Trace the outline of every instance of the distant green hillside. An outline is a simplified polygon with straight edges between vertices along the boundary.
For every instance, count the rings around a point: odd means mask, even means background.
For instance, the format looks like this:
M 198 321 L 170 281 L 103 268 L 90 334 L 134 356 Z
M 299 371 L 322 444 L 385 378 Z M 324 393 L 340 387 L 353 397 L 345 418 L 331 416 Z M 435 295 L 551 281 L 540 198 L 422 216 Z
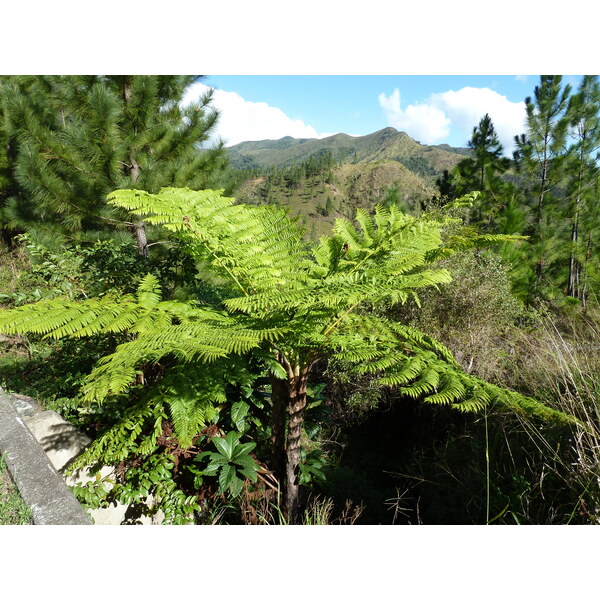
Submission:
M 279 140 L 244 142 L 228 149 L 233 176 L 237 182 L 235 197 L 241 201 L 256 204 L 272 203 L 286 206 L 306 224 L 308 235 L 314 239 L 329 232 L 336 217 L 352 217 L 357 207 L 369 210 L 391 194 L 406 208 L 418 212 L 422 204 L 436 194 L 435 180 L 445 170 L 450 170 L 470 151 L 465 148 L 453 148 L 447 145 L 429 146 L 418 143 L 404 133 L 389 127 L 369 135 L 360 137 L 339 134 L 322 139 L 297 139 L 286 137 Z
M 436 187 L 426 182 L 399 162 L 386 161 L 377 163 L 345 164 L 334 167 L 331 171 L 301 178 L 296 182 L 290 182 L 288 178 L 269 174 L 249 177 L 242 182 L 235 193 L 235 197 L 241 201 L 253 204 L 276 204 L 288 207 L 291 214 L 297 216 L 305 223 L 309 236 L 313 239 L 330 232 L 331 227 L 336 218 L 343 217 L 352 218 L 356 208 L 361 207 L 370 210 L 376 204 L 382 202 L 390 190 L 395 190 L 399 201 L 408 209 L 418 211 L 421 202 L 433 197 Z
M 382 161 L 396 161 L 401 163 L 414 173 L 431 179 L 436 177 L 445 169 L 452 169 L 469 150 L 465 148 L 453 148 L 447 145 L 429 146 L 418 143 L 405 133 L 389 127 L 366 136 L 354 137 L 342 133 L 321 139 L 297 139 L 286 137 L 279 140 L 271 140 L 243 142 L 228 149 L 231 167 L 238 169 L 262 169 L 272 167 L 286 167 L 299 164 L 314 155 L 330 152 L 335 162 L 352 164 Z

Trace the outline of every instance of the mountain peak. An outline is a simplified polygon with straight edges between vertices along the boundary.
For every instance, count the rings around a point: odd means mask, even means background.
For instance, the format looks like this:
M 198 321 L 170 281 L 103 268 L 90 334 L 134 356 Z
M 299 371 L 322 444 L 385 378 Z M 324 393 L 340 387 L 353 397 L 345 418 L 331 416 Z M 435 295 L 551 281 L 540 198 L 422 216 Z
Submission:
M 408 134 L 402 131 L 399 131 L 393 127 L 390 126 L 377 131 L 364 137 L 372 140 L 376 140 L 379 142 L 384 142 L 388 140 L 401 140 L 405 138 L 412 139 Z
M 389 136 L 396 135 L 401 132 L 390 126 L 375 132 L 376 135 L 383 136 Z

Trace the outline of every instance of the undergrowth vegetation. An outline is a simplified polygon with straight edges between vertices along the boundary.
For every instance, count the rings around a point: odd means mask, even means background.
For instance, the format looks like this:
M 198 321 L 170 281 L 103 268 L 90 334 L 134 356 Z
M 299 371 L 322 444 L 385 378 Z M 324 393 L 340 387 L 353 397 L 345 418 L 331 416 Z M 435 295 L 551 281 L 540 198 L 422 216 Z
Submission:
M 475 413 L 461 413 L 448 406 L 422 403 L 369 371 L 353 372 L 343 354 L 317 363 L 308 382 L 297 473 L 301 491 L 297 521 L 309 524 L 341 523 L 594 523 L 600 506 L 597 402 L 599 385 L 596 347 L 600 321 L 589 308 L 584 315 L 527 309 L 512 296 L 508 268 L 493 251 L 476 249 L 451 255 L 440 263 L 452 276 L 452 283 L 441 283 L 438 290 L 423 288 L 416 302 L 377 304 L 365 312 L 409 325 L 442 342 L 453 353 L 464 372 L 534 398 L 570 417 L 571 421 L 550 421 L 504 410 L 492 403 Z M 40 398 L 47 408 L 54 408 L 96 440 L 77 467 L 113 465 L 112 475 L 73 489 L 80 500 L 91 509 L 118 501 L 133 505 L 140 515 L 161 512 L 167 523 L 290 523 L 281 496 L 281 485 L 272 468 L 272 381 L 257 361 L 234 360 L 224 381 L 219 365 L 176 364 L 170 356 L 141 365 L 132 387 L 82 403 L 81 396 L 97 363 L 134 338 L 128 332 L 116 331 L 56 339 L 41 334 L 3 335 L 1 343 L 0 386 Z M 203 305 L 215 297 L 218 281 L 200 284 L 198 267 L 187 259 L 178 243 L 150 260 L 142 260 L 129 246 L 106 242 L 72 248 L 59 256 L 23 237 L 13 253 L 3 253 L 0 277 L 25 279 L 27 286 L 6 289 L 3 301 L 8 308 L 36 302 L 38 296 L 84 302 L 109 296 L 117 289 L 124 299 L 152 276 L 161 287 L 163 298 L 184 298 L 198 293 Z M 212 399 L 195 426 L 178 398 L 201 398 L 208 392 Z

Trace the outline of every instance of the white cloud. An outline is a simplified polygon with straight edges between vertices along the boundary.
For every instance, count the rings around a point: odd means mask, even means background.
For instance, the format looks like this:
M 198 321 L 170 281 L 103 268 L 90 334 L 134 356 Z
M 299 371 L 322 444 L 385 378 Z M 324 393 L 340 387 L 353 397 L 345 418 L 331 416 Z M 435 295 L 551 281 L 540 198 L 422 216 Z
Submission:
M 433 94 L 425 102 L 409 105 L 404 110 L 401 106 L 400 90 L 396 89 L 390 96 L 379 94 L 379 103 L 382 107 L 387 118 L 388 124 L 408 133 L 412 137 L 426 144 L 440 143 L 449 136 L 452 128 L 457 128 L 464 136 L 464 146 L 470 138 L 473 128 L 477 126 L 480 120 L 487 112 L 490 116 L 499 139 L 504 147 L 505 153 L 509 154 L 513 148 L 513 138 L 524 131 L 525 123 L 525 102 L 512 102 L 506 97 L 488 88 L 465 87 L 457 91 L 451 90 L 438 94 Z
M 389 97 L 382 92 L 379 96 L 379 102 L 385 113 L 389 124 L 399 130 L 404 131 L 421 142 L 428 144 L 432 144 L 442 141 L 449 135 L 451 122 L 442 110 L 427 103 L 411 105 L 402 110 L 401 105 L 400 90 L 396 89 Z
M 250 141 L 270 139 L 279 139 L 286 136 L 291 136 L 295 138 L 320 138 L 332 134 L 320 134 L 311 126 L 300 120 L 291 118 L 278 108 L 271 106 L 264 102 L 249 102 L 236 93 L 215 89 L 213 96 L 212 106 L 220 111 L 220 117 L 215 132 L 215 137 L 221 137 L 225 142 L 226 146 L 231 146 L 244 141 Z M 210 88 L 202 83 L 195 83 L 188 91 L 182 102 L 184 105 L 196 100 Z
M 481 88 L 465 87 L 457 91 L 452 90 L 439 94 L 432 95 L 429 101 L 432 105 L 444 111 L 455 126 L 465 133 L 465 142 L 470 139 L 473 128 L 477 126 L 480 120 L 486 113 L 490 116 L 499 139 L 507 153 L 512 151 L 514 136 L 523 132 L 525 128 L 525 119 L 526 115 L 524 102 L 512 102 L 506 97 L 488 88 Z

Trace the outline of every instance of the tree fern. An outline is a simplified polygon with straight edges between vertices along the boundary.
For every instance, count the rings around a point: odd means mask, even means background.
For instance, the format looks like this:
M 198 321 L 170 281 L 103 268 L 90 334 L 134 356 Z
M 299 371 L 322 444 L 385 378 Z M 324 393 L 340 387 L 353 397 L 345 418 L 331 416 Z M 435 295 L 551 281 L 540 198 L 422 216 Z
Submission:
M 111 355 L 104 357 L 94 369 L 82 389 L 82 399 L 99 402 L 112 395 L 127 396 L 144 364 L 167 365 L 166 374 L 143 397 L 138 413 L 151 420 L 156 415 L 149 407 L 168 411 L 181 446 L 187 446 L 223 397 L 223 375 L 235 357 L 253 355 L 271 375 L 273 467 L 283 487 L 286 513 L 293 519 L 297 506 L 302 417 L 306 402 L 307 379 L 315 362 L 332 356 L 350 362 L 358 373 L 367 373 L 404 394 L 432 403 L 449 405 L 461 411 L 478 411 L 493 402 L 543 417 L 563 417 L 534 400 L 492 385 L 464 373 L 446 347 L 420 331 L 383 318 L 371 309 L 382 303 L 396 304 L 418 299 L 417 290 L 450 282 L 449 272 L 434 265 L 439 257 L 477 244 L 512 240 L 505 236 L 478 236 L 472 229 L 462 229 L 458 220 L 442 212 L 412 218 L 393 207 L 377 207 L 373 215 L 358 211 L 356 223 L 338 218 L 332 235 L 313 246 L 302 241 L 302 231 L 280 208 L 241 205 L 215 191 L 166 188 L 155 194 L 137 190 L 119 190 L 110 195 L 109 203 L 165 230 L 174 239 L 179 240 L 197 263 L 200 275 L 220 283 L 222 301 L 204 306 L 198 301 L 162 301 L 158 282 L 149 275 L 143 280 L 136 295 L 103 297 L 80 302 L 56 300 L 7 311 L 0 315 L 0 331 L 20 333 L 34 332 L 57 338 L 119 332 L 129 336 Z M 453 203 L 448 210 L 472 200 L 468 198 Z M 142 433 L 135 425 L 130 443 Z M 99 439 L 96 448 L 109 448 Z M 130 426 L 122 422 L 119 432 Z

